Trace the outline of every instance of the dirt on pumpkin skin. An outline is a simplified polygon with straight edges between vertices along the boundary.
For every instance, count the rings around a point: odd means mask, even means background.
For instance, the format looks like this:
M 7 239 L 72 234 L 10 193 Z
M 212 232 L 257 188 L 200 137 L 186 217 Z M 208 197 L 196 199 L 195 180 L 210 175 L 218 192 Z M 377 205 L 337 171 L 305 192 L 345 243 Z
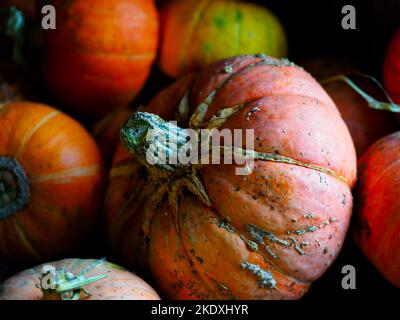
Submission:
M 255 129 L 255 168 L 249 176 L 239 176 L 235 174 L 236 165 L 193 166 L 192 176 L 179 175 L 177 181 L 161 164 L 158 168 L 150 167 L 142 158 L 141 143 L 132 145 L 125 141 L 131 155 L 121 148 L 117 152 L 114 168 L 128 159 L 133 163 L 141 163 L 160 186 L 153 200 L 160 203 L 153 203 L 132 192 L 130 202 L 136 204 L 131 207 L 121 198 L 138 176 L 138 168 L 134 167 L 123 175 L 111 179 L 106 206 L 110 241 L 126 260 L 135 265 L 140 265 L 149 271 L 163 293 L 171 299 L 229 298 L 252 299 L 296 299 L 305 294 L 310 284 L 330 266 L 340 251 L 349 224 L 352 208 L 351 189 L 354 185 L 356 174 L 356 155 L 349 133 L 331 99 L 312 77 L 289 61 L 272 59 L 263 55 L 236 57 L 219 63 L 193 76 L 182 79 L 156 96 L 149 106 L 140 109 L 129 125 L 135 126 L 135 117 L 147 119 L 153 124 L 167 120 L 172 120 L 178 108 L 180 130 L 188 126 L 192 128 L 212 127 L 232 129 Z M 130 252 L 145 248 L 145 252 L 136 261 Z M 136 236 L 130 231 L 141 225 L 145 236 Z M 143 212 L 135 212 L 139 201 Z M 139 247 L 135 245 L 144 242 L 148 245 Z

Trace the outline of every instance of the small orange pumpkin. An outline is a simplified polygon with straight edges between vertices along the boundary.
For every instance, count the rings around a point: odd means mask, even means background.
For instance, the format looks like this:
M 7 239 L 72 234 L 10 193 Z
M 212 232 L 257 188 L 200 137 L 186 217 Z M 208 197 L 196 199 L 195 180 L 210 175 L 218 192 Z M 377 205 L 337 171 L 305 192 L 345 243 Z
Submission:
M 158 294 L 145 282 L 137 276 L 114 264 L 102 260 L 84 259 L 64 259 L 64 260 L 47 263 L 19 273 L 10 278 L 0 285 L 0 300 L 159 300 Z
M 358 222 L 355 234 L 356 241 L 366 256 L 378 269 L 382 273 L 384 277 L 396 286 L 400 288 L 400 197 L 400 131 L 383 138 L 370 147 L 366 153 L 359 159 L 359 183 L 357 197 Z
M 147 79 L 153 62 L 155 58 L 158 44 L 158 14 L 153 0 L 78 0 L 66 1 L 60 0 L 57 9 L 57 26 L 56 30 L 45 31 L 48 37 L 44 57 L 43 72 L 49 86 L 57 97 L 75 112 L 82 115 L 100 118 L 115 108 L 126 107 L 141 89 Z
M 93 225 L 100 207 L 104 174 L 102 159 L 97 146 L 87 131 L 78 123 L 70 117 L 51 107 L 40 104 L 25 102 L 0 103 L 0 229 L 0 256 L 12 260 L 25 262 L 38 261 L 58 256 L 72 248 L 79 243 Z

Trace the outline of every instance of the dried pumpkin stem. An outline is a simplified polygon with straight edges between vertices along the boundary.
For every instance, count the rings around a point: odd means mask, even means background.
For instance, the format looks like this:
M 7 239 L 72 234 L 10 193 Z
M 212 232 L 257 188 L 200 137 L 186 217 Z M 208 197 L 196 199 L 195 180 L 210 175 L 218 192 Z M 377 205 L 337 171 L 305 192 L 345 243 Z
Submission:
M 30 195 L 29 180 L 22 166 L 15 158 L 0 156 L 0 220 L 13 216 L 19 211 L 25 207 L 29 200 Z
M 320 83 L 324 84 L 336 81 L 342 81 L 356 91 L 368 104 L 371 108 L 379 110 L 385 110 L 390 111 L 396 113 L 400 113 L 400 105 L 395 104 L 390 98 L 384 89 L 379 85 L 380 89 L 383 91 L 390 101 L 388 102 L 383 102 L 379 101 L 368 94 L 355 84 L 351 79 L 344 75 L 339 75 L 326 79 Z M 376 84 L 377 82 L 376 80 L 368 76 L 368 78 L 373 80 Z
M 120 135 L 122 143 L 127 149 L 131 153 L 135 156 L 138 161 L 145 166 L 151 178 L 160 184 L 160 191 L 168 193 L 170 203 L 177 211 L 179 199 L 178 198 L 180 192 L 185 187 L 197 196 L 204 203 L 208 206 L 212 206 L 207 194 L 196 173 L 197 167 L 190 163 L 181 163 L 177 157 L 178 151 L 187 146 L 188 138 L 198 139 L 198 137 L 192 135 L 192 131 L 180 128 L 174 123 L 165 121 L 157 115 L 144 112 L 137 112 L 128 120 L 122 128 Z
M 86 273 L 102 265 L 106 260 L 97 260 L 94 264 L 83 270 L 76 276 L 70 272 L 66 271 L 65 269 L 61 269 L 53 271 L 49 270 L 44 270 L 41 280 L 41 289 L 43 293 L 43 300 L 79 300 L 85 296 L 90 296 L 91 294 L 84 287 L 108 277 L 106 274 L 90 277 L 85 276 Z M 46 288 L 43 283 L 46 282 L 48 277 L 50 277 L 50 283 L 46 283 Z
M 140 163 L 144 165 L 152 178 L 160 184 L 160 189 L 169 194 L 170 203 L 177 211 L 179 199 L 179 194 L 184 187 L 196 195 L 206 206 L 212 206 L 201 180 L 197 175 L 197 170 L 205 165 L 202 161 L 205 149 L 208 152 L 206 156 L 215 151 L 219 154 L 228 154 L 242 160 L 249 159 L 282 163 L 300 166 L 325 173 L 334 177 L 345 183 L 346 179 L 339 174 L 328 168 L 299 161 L 285 156 L 233 147 L 215 146 L 211 144 L 211 139 L 204 139 L 197 130 L 182 129 L 174 123 L 165 121 L 157 115 L 144 112 L 135 112 L 121 129 L 121 141 L 128 151 L 134 155 Z M 219 118 L 213 118 L 211 122 L 217 122 L 224 121 L 233 112 L 242 106 L 237 106 L 230 111 L 225 108 Z M 184 154 L 193 152 L 197 163 L 191 163 L 189 158 L 182 157 L 185 161 L 181 161 L 182 150 Z

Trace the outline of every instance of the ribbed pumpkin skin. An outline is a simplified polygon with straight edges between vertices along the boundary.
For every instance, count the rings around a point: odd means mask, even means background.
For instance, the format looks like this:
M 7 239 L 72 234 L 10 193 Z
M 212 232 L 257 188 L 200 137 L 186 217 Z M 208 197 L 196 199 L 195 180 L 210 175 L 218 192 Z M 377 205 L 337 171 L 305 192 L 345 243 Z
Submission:
M 101 197 L 103 192 L 104 172 L 101 156 L 97 146 L 89 134 L 81 125 L 71 118 L 55 109 L 45 105 L 25 102 L 14 102 L 0 105 L 0 157 L 8 157 L 16 159 L 25 171 L 29 182 L 30 196 L 27 205 L 15 215 L 0 220 L 0 255 L 14 261 L 24 262 L 41 261 L 58 256 L 78 244 L 91 228 L 101 207 Z
M 48 36 L 44 59 L 43 71 L 49 86 L 57 97 L 77 113 L 99 118 L 115 108 L 127 106 L 140 90 L 146 81 L 156 54 L 158 43 L 158 16 L 153 0 L 75 0 L 63 1 L 63 5 L 57 5 L 57 30 L 45 31 Z
M 358 203 L 358 218 L 359 222 L 355 234 L 356 241 L 369 260 L 375 265 L 385 278 L 398 287 L 400 287 L 400 204 L 399 200 L 400 192 L 400 172 L 399 168 L 400 146 L 400 131 L 391 135 L 385 137 L 374 144 L 361 158 L 359 162 L 359 184 L 357 197 Z
M 219 60 L 241 54 L 249 54 L 264 53 L 279 58 L 287 55 L 287 47 L 285 33 L 278 19 L 267 9 L 254 4 L 227 0 L 172 0 L 161 8 L 161 37 L 162 41 L 159 65 L 166 74 L 174 78 L 199 70 L 209 64 Z
M 85 296 L 83 300 L 159 300 L 158 294 L 145 282 L 137 276 L 114 264 L 106 262 L 103 265 L 87 273 L 86 276 L 89 277 L 106 274 L 107 278 L 98 281 L 85 287 L 85 288 L 92 296 Z M 40 288 L 40 279 L 43 266 L 48 265 L 59 269 L 63 268 L 76 275 L 87 267 L 96 263 L 96 260 L 90 259 L 66 259 L 58 261 L 52 262 L 40 265 L 17 274 L 7 280 L 0 285 L 0 300 L 43 300 L 43 294 Z
M 299 166 L 257 160 L 253 174 L 246 176 L 236 176 L 234 165 L 206 165 L 200 171 L 200 177 L 213 205 L 210 209 L 188 192 L 180 203 L 176 221 L 172 209 L 164 202 L 157 207 L 147 201 L 157 188 L 148 178 L 144 168 L 120 146 L 115 156 L 106 201 L 108 235 L 114 250 L 122 255 L 127 265 L 141 266 L 150 271 L 160 290 L 170 299 L 298 299 L 305 293 L 312 282 L 321 276 L 333 261 L 340 250 L 347 230 L 352 208 L 351 188 L 356 179 L 356 155 L 349 133 L 333 102 L 316 81 L 302 69 L 270 59 L 263 65 L 264 58 L 252 56 L 240 56 L 219 63 L 192 77 L 183 78 L 157 95 L 144 111 L 158 114 L 165 119 L 172 119 L 182 96 L 188 89 L 192 111 L 214 90 L 218 90 L 207 114 L 208 119 L 220 109 L 244 103 L 246 106 L 228 119 L 221 128 L 254 128 L 256 140 L 255 151 L 272 152 L 331 169 L 346 178 L 347 184 L 332 175 Z M 276 289 L 260 287 L 258 276 L 240 266 L 247 262 L 270 272 L 276 282 Z M 249 225 L 254 225 L 288 243 L 287 247 L 267 238 L 257 239 L 247 231 Z M 254 252 L 246 245 L 245 238 L 258 243 L 258 251 Z M 316 231 L 297 234 L 294 230 L 312 229 L 316 227 Z M 266 249 L 266 245 L 278 257 L 274 259 Z M 226 66 L 232 67 L 232 74 L 225 73 Z M 248 116 L 256 105 L 260 110 Z M 223 86 L 216 89 L 222 81 L 228 79 Z M 234 228 L 233 232 L 227 228 L 228 223 Z M 180 233 L 175 227 L 175 221 L 180 228 Z
M 384 64 L 384 78 L 385 86 L 394 102 L 400 103 L 400 29 L 394 36 L 389 46 Z
M 335 103 L 340 112 L 343 119 L 348 127 L 354 143 L 358 156 L 360 156 L 376 141 L 386 135 L 396 131 L 396 126 L 393 114 L 387 111 L 378 110 L 372 109 L 364 99 L 353 89 L 343 82 L 339 81 L 325 83 L 323 86 Z M 307 61 L 303 66 L 314 76 L 319 80 L 325 80 L 336 75 L 345 74 L 350 70 L 354 69 L 351 65 L 345 62 L 331 58 L 332 59 L 322 59 L 311 61 Z M 388 99 L 368 81 L 360 79 L 353 80 L 359 85 L 369 94 L 380 99 L 382 102 Z

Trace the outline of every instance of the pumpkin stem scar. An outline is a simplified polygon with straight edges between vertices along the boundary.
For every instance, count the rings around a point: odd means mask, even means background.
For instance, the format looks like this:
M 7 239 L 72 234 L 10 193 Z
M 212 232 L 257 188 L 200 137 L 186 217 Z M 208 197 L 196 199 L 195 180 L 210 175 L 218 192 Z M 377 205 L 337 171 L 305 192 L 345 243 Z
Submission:
M 22 210 L 26 206 L 29 201 L 30 195 L 29 180 L 23 168 L 15 158 L 0 156 L 0 220 L 16 215 L 18 211 Z
M 40 288 L 43 293 L 43 300 L 80 300 L 84 295 L 91 296 L 91 295 L 84 287 L 91 284 L 108 277 L 106 274 L 90 277 L 86 277 L 85 274 L 94 269 L 99 267 L 105 263 L 105 259 L 101 259 L 90 265 L 83 270 L 77 275 L 74 274 L 64 269 L 59 269 L 54 271 L 44 268 L 40 280 Z
M 324 84 L 336 81 L 342 81 L 348 85 L 366 101 L 371 108 L 378 110 L 384 110 L 396 113 L 400 113 L 400 105 L 394 103 L 387 92 L 377 80 L 370 76 L 358 72 L 356 73 L 371 80 L 376 84 L 385 95 L 388 98 L 389 102 L 381 102 L 369 95 L 353 82 L 351 79 L 344 75 L 339 75 L 326 79 L 320 83 Z

